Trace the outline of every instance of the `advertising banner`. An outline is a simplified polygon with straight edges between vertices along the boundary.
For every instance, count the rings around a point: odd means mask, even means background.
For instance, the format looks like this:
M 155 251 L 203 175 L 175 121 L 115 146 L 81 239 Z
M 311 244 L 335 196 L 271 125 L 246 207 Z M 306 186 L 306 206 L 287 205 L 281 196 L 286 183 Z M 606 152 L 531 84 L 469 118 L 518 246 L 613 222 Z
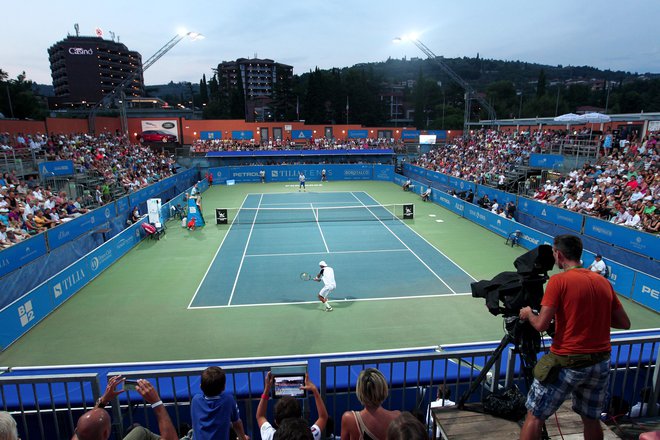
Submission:
M 227 209 L 224 209 L 216 208 L 216 224 L 227 224 L 228 222 L 228 216 Z
M 390 156 L 394 154 L 393 149 L 362 149 L 356 150 L 338 149 L 336 150 L 270 150 L 248 151 L 215 151 L 207 152 L 205 157 L 221 157 L 225 158 L 236 157 L 245 157 L 256 158 L 295 156 Z
M 609 243 L 636 253 L 650 257 L 656 260 L 660 260 L 660 236 L 646 233 L 630 228 L 618 225 L 599 219 L 591 217 L 585 217 L 584 234 L 604 242 Z
M 368 130 L 351 130 L 349 129 L 347 133 L 347 137 L 350 139 L 364 139 L 368 138 Z
M 516 202 L 516 194 L 509 193 L 486 186 L 482 185 L 477 185 L 475 196 L 475 201 L 486 193 L 491 201 L 496 199 L 500 207 L 504 208 L 504 205 L 511 201 Z
M 564 158 L 562 155 L 532 153 L 530 154 L 529 163 L 530 167 L 544 168 L 551 169 L 563 166 Z
M 231 132 L 232 140 L 249 140 L 254 139 L 253 131 L 249 130 L 246 130 L 242 131 L 233 131 Z
M 5 275 L 11 272 L 41 256 L 45 255 L 47 250 L 46 245 L 46 237 L 43 233 L 34 236 L 22 242 L 15 244 L 10 247 L 0 251 L 0 278 Z
M 292 130 L 291 135 L 291 139 L 295 141 L 296 140 L 305 140 L 312 139 L 313 131 L 311 130 Z
M 638 272 L 636 276 L 632 296 L 633 300 L 648 307 L 656 312 L 660 312 L 660 279 Z
M 473 182 L 469 182 L 459 178 L 451 176 L 449 176 L 449 187 L 458 193 L 462 192 L 466 192 L 471 189 L 476 194 L 476 184 Z
M 405 141 L 418 141 L 420 135 L 420 131 L 418 130 L 403 130 L 401 133 L 401 139 Z
M 46 233 L 48 241 L 48 245 L 51 250 L 56 248 L 83 234 L 101 226 L 112 218 L 116 216 L 114 204 L 109 204 L 96 209 L 72 220 L 47 231 Z
M 57 307 L 78 291 L 128 251 L 142 239 L 139 223 L 130 227 L 84 257 L 66 268 L 0 311 L 0 320 L 3 324 L 0 328 L 0 352 L 4 349 L 53 311 Z
M 518 202 L 518 209 L 523 212 L 550 223 L 565 227 L 577 232 L 582 232 L 583 215 L 557 207 L 526 198 L 521 197 Z
M 312 164 L 302 164 L 298 165 L 260 166 L 216 167 L 208 169 L 213 175 L 214 181 L 221 184 L 234 179 L 237 183 L 254 182 L 260 182 L 259 172 L 264 169 L 267 182 L 283 182 L 298 181 L 299 172 L 305 173 L 307 183 L 321 180 L 322 169 L 325 169 L 328 180 L 371 180 L 377 177 L 380 180 L 392 180 L 393 172 L 393 166 L 387 165 L 358 164 L 354 165 Z
M 149 130 L 155 130 L 167 133 L 179 137 L 178 128 L 178 119 L 170 119 L 168 120 L 141 120 L 141 127 L 143 132 Z
M 222 131 L 201 131 L 200 134 L 200 139 L 203 140 L 221 140 L 222 138 Z
M 389 181 L 393 181 L 394 177 L 394 165 L 373 165 L 373 180 Z
M 437 140 L 443 140 L 447 138 L 447 131 L 445 130 L 427 130 L 427 134 L 436 136 Z
M 39 173 L 42 178 L 71 175 L 75 174 L 74 168 L 73 161 L 69 160 L 61 160 L 59 161 L 51 161 L 43 162 L 39 164 Z

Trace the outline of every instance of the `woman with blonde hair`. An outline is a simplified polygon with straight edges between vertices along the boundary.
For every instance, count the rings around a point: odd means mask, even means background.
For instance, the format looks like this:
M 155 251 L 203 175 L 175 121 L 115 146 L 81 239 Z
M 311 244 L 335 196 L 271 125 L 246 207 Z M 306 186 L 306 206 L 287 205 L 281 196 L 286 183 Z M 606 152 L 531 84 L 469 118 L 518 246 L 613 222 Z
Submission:
M 374 368 L 367 368 L 360 373 L 357 380 L 356 389 L 357 398 L 364 407 L 361 411 L 346 411 L 343 415 L 341 421 L 341 440 L 384 440 L 387 436 L 387 431 L 390 423 L 400 415 L 400 411 L 396 410 L 392 411 L 386 409 L 381 406 L 388 395 L 388 384 L 382 373 Z

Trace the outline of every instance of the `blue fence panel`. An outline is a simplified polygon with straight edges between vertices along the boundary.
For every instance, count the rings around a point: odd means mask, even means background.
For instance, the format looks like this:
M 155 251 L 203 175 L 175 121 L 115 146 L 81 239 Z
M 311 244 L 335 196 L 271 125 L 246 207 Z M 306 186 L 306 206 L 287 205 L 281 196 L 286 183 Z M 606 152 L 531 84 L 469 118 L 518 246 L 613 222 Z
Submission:
M 126 196 L 121 198 L 116 201 L 116 210 L 118 215 L 119 215 L 126 212 L 130 210 L 129 196 Z
M 75 173 L 74 168 L 73 161 L 69 160 L 61 160 L 59 161 L 49 161 L 43 162 L 39 164 L 39 173 L 42 178 L 46 177 L 63 176 L 72 175 Z
M 246 130 L 244 131 L 232 131 L 232 139 L 235 140 L 249 140 L 254 139 L 253 133 L 254 132 L 250 130 Z
M 585 217 L 584 234 L 597 239 L 652 258 L 655 260 L 660 260 L 660 236 L 646 233 L 611 223 L 606 221 L 591 217 Z
M 233 180 L 240 183 L 245 182 L 260 182 L 259 172 L 264 169 L 267 182 L 285 182 L 298 181 L 299 172 L 304 172 L 307 182 L 320 181 L 323 168 L 325 169 L 328 180 L 370 180 L 374 179 L 391 181 L 393 177 L 393 165 L 378 165 L 364 164 L 350 165 L 314 164 L 302 164 L 298 165 L 260 166 L 225 167 L 215 167 L 209 169 L 216 183 L 224 183 L 228 180 Z
M 391 181 L 395 180 L 394 179 L 394 165 L 373 165 L 373 180 Z
M 116 217 L 115 204 L 108 204 L 87 213 L 68 222 L 62 224 L 46 232 L 49 249 L 54 249 L 95 228 L 99 228 L 111 218 Z
M 616 292 L 629 298 L 631 297 L 635 276 L 638 272 L 628 267 L 608 259 L 603 259 L 603 260 L 609 269 L 609 274 L 608 279 Z M 595 253 L 587 251 L 583 251 L 583 267 L 589 267 L 595 258 Z
M 128 228 L 123 232 L 70 265 L 0 311 L 0 320 L 3 324 L 0 328 L 0 350 L 3 350 L 92 280 L 106 269 L 139 242 L 143 236 L 140 224 L 147 219 Z
M 583 215 L 550 205 L 525 198 L 519 198 L 518 209 L 522 212 L 526 213 L 550 223 L 558 225 L 577 232 L 582 232 Z
M 473 182 L 469 182 L 465 180 L 455 177 L 449 175 L 449 187 L 457 192 L 465 192 L 471 189 L 472 191 L 476 193 L 476 184 Z
M 632 295 L 632 299 L 637 302 L 644 305 L 657 312 L 660 312 L 660 279 L 642 273 L 638 273 L 636 278 Z
M 529 159 L 529 164 L 531 167 L 546 168 L 552 169 L 559 166 L 563 166 L 564 158 L 562 155 L 531 153 Z
M 443 207 L 461 216 L 464 214 L 465 206 L 469 204 L 463 200 L 457 197 L 452 196 L 442 191 L 434 191 L 434 201 Z
M 483 185 L 478 185 L 475 194 L 475 199 L 479 198 L 484 194 L 488 195 L 490 200 L 494 200 L 496 199 L 500 207 L 504 208 L 504 205 L 511 201 L 516 202 L 516 195 L 512 193 L 508 193 L 500 190 Z
M 427 130 L 427 134 L 432 135 L 436 135 L 436 139 L 439 140 L 443 140 L 447 138 L 447 131 L 445 130 Z
M 36 289 L 19 299 L 0 311 L 0 321 L 2 324 L 0 327 L 0 351 L 5 349 L 23 334 L 33 327 L 52 311 L 52 300 L 45 285 L 40 288 Z
M 291 139 L 295 141 L 296 140 L 305 140 L 312 139 L 313 135 L 313 131 L 311 130 L 292 130 L 291 133 Z
M 368 130 L 351 130 L 349 129 L 347 133 L 348 135 L 347 137 L 350 139 L 364 139 L 368 138 Z
M 42 233 L 14 245 L 4 250 L 0 251 L 0 278 L 9 273 L 46 254 L 47 251 L 45 234 Z
M 203 140 L 221 140 L 222 138 L 222 131 L 201 131 L 200 134 L 200 139 Z
M 409 141 L 413 140 L 416 141 L 418 140 L 420 135 L 420 131 L 418 130 L 403 130 L 401 134 L 401 139 L 405 141 L 405 140 L 409 140 Z

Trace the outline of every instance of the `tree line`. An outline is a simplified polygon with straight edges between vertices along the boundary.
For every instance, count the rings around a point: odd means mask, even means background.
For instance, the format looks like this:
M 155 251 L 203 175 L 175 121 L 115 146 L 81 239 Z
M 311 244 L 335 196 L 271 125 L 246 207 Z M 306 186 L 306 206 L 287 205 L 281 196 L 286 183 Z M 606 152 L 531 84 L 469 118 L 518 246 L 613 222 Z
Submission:
M 409 60 L 389 59 L 383 62 L 362 64 L 344 68 L 317 69 L 291 77 L 280 77 L 274 85 L 268 118 L 272 121 L 303 120 L 311 124 L 361 124 L 367 126 L 389 126 L 403 123 L 422 129 L 460 129 L 464 125 L 465 91 L 443 71 L 435 60 L 414 58 Z M 576 111 L 578 107 L 587 106 L 603 109 L 610 113 L 631 113 L 660 111 L 660 75 L 640 75 L 619 71 L 600 70 L 590 67 L 550 66 L 514 61 L 485 60 L 474 58 L 441 59 L 446 64 L 472 86 L 495 109 L 499 119 L 547 117 Z M 218 76 L 216 70 L 209 80 L 203 75 L 196 92 L 191 85 L 189 95 L 163 97 L 171 104 L 186 103 L 190 98 L 207 119 L 245 119 L 247 107 L 241 77 L 234 86 Z M 7 118 L 43 119 L 48 113 L 46 100 L 35 93 L 35 84 L 23 73 L 12 79 L 0 69 L 0 111 Z M 473 99 L 471 106 L 470 120 L 486 119 L 487 115 Z M 389 96 L 396 93 L 400 112 L 394 113 Z M 392 115 L 400 122 L 393 123 Z

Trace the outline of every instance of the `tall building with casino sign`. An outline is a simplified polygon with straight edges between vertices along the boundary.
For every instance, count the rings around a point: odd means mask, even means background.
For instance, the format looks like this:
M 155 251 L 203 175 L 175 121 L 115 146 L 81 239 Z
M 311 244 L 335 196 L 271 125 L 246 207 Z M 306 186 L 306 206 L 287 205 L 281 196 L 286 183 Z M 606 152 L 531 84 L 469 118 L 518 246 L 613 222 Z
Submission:
M 131 51 L 122 43 L 93 36 L 69 36 L 50 47 L 48 51 L 55 96 L 49 99 L 49 108 L 54 109 L 87 106 L 91 106 L 97 102 L 104 96 L 112 91 L 125 80 L 130 78 L 130 82 L 125 86 L 125 93 L 127 97 L 144 95 L 144 84 L 141 55 L 135 51 Z

